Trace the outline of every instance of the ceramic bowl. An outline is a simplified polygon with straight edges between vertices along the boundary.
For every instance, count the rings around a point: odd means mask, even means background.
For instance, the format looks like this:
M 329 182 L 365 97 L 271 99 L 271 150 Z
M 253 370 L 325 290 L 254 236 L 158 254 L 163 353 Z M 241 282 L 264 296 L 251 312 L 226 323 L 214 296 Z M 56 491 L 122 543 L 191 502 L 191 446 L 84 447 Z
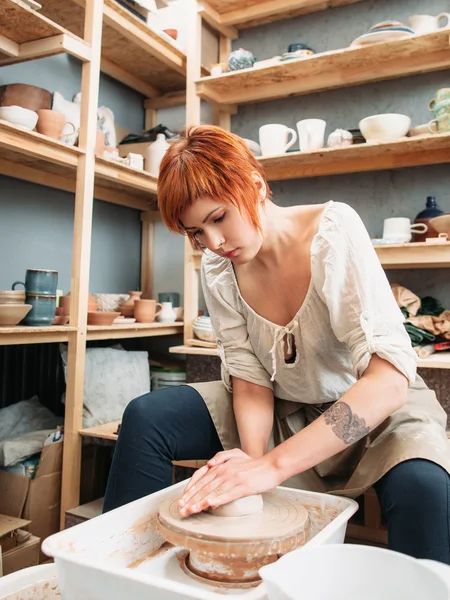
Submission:
M 110 326 L 113 322 L 120 314 L 119 312 L 108 312 L 96 311 L 94 312 L 88 312 L 88 325 L 105 326 Z
M 0 307 L 0 326 L 13 326 L 17 325 L 21 321 L 22 321 L 31 309 L 33 305 L 27 304 L 2 304 Z
M 38 118 L 38 116 L 36 112 L 23 108 L 19 106 L 5 106 L 0 108 L 0 119 L 4 120 L 28 130 L 32 130 L 35 128 Z
M 216 342 L 216 337 L 212 329 L 210 317 L 200 316 L 195 319 L 193 325 L 193 330 L 195 335 L 200 339 L 204 341 L 212 342 Z
M 359 127 L 366 141 L 384 140 L 391 139 L 397 139 L 406 136 L 409 130 L 411 123 L 411 119 L 407 115 L 391 113 L 393 114 L 387 114 L 373 115 L 360 120 Z
M 450 237 L 450 213 L 448 213 L 443 215 L 430 219 L 429 224 L 439 233 L 447 233 Z
M 174 312 L 175 310 L 176 317 L 176 321 L 182 321 L 184 316 L 184 307 L 173 307 Z
M 4 291 L 0 291 L 0 304 L 25 304 L 25 291 L 15 290 L 6 290 Z

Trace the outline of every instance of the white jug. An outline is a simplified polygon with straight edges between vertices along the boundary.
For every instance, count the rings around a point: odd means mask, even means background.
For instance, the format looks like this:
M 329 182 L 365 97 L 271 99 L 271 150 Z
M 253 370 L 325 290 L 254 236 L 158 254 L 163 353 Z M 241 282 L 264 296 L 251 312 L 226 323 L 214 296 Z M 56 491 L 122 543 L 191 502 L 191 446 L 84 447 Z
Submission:
M 160 164 L 166 152 L 169 147 L 169 145 L 164 134 L 157 134 L 157 138 L 156 141 L 150 144 L 145 151 L 145 170 L 149 172 L 156 177 L 158 176 L 159 172 Z
M 172 323 L 176 321 L 176 313 L 172 306 L 172 302 L 162 302 L 162 309 L 159 314 L 157 318 L 158 322 L 163 323 Z

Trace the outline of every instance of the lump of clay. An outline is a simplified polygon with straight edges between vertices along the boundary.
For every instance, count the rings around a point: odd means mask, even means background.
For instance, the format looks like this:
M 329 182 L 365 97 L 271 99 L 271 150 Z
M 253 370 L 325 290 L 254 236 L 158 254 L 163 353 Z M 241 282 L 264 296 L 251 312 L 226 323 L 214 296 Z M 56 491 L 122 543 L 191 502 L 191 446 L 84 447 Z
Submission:
M 214 516 L 227 517 L 239 517 L 252 515 L 263 512 L 263 500 L 262 495 L 258 494 L 245 497 L 220 506 L 215 509 L 211 508 L 207 511 Z

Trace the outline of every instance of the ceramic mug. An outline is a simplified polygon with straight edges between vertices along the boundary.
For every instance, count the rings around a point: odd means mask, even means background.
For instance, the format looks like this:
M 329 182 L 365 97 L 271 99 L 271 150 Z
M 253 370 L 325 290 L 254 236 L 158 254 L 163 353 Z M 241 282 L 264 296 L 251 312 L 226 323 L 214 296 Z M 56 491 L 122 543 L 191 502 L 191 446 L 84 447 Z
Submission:
M 40 109 L 36 111 L 38 115 L 38 121 L 35 129 L 40 133 L 50 138 L 59 140 L 66 125 L 68 125 L 73 128 L 72 132 L 67 132 L 67 135 L 73 135 L 77 129 L 73 123 L 67 121 L 65 114 L 51 109 Z
M 142 323 L 150 323 L 154 322 L 156 316 L 160 314 L 163 308 L 161 303 L 157 303 L 156 300 L 150 299 L 141 299 L 135 301 L 134 306 L 134 316 L 137 322 Z M 156 306 L 160 306 L 160 310 L 156 312 Z
M 295 130 L 281 124 L 267 124 L 259 128 L 259 138 L 262 156 L 279 155 L 284 154 L 297 140 L 297 135 Z M 288 141 L 289 134 L 292 134 L 292 138 Z
M 428 124 L 428 129 L 430 133 L 439 133 L 450 132 L 450 110 L 448 113 L 442 116 L 432 120 Z
M 415 33 L 419 35 L 429 33 L 448 27 L 450 23 L 450 14 L 445 12 L 436 16 L 426 15 L 414 15 L 410 16 L 409 21 L 411 28 Z M 440 21 L 445 18 L 447 21 L 445 25 L 440 25 Z
M 429 111 L 435 112 L 446 106 L 450 105 L 450 88 L 441 88 L 436 91 L 435 97 L 430 100 L 429 105 Z
M 428 226 L 424 223 L 411 224 L 410 218 L 398 217 L 396 218 L 388 218 L 384 220 L 383 233 L 383 239 L 395 241 L 401 243 L 406 243 L 411 241 L 412 237 L 412 233 L 426 233 L 428 230 Z
M 56 295 L 41 294 L 33 293 L 26 293 L 26 303 L 31 305 L 33 307 L 24 319 L 24 324 L 30 326 L 50 326 L 55 319 L 56 311 Z
M 26 272 L 25 282 L 17 281 L 12 284 L 12 290 L 15 290 L 16 285 L 23 285 L 27 294 L 31 293 L 56 296 L 56 292 L 58 279 L 58 272 L 53 270 L 29 269 Z
M 305 152 L 309 152 L 318 150 L 324 147 L 325 143 L 325 134 L 326 122 L 321 119 L 306 119 L 297 122 L 297 125 L 300 151 Z

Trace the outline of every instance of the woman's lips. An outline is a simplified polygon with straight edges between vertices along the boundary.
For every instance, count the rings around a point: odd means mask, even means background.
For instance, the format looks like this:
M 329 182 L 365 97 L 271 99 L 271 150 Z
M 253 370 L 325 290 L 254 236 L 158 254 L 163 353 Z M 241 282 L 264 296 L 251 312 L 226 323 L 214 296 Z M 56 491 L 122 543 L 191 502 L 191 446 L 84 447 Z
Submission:
M 231 258 L 236 256 L 238 252 L 238 249 L 235 249 L 229 252 L 224 253 L 224 256 L 228 258 Z

